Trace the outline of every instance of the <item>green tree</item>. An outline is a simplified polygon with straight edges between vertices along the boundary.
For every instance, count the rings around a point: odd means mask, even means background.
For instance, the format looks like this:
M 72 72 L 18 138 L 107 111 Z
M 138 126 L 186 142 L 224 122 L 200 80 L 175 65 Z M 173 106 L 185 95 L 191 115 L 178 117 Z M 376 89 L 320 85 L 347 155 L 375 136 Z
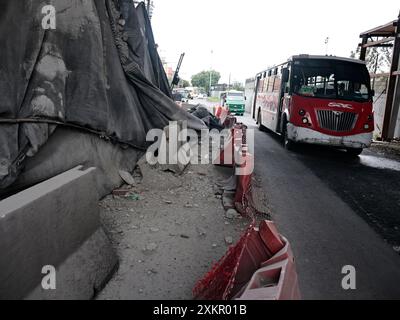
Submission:
M 211 91 L 210 90 L 210 74 L 211 76 L 211 86 L 218 84 L 219 81 L 221 77 L 220 73 L 214 70 L 210 70 L 212 71 L 203 71 L 193 76 L 192 77 L 191 81 L 193 86 L 196 87 L 202 88 L 207 92 Z
M 381 48 L 377 47 L 374 47 L 367 49 L 367 53 L 366 58 L 367 67 L 370 73 L 378 73 L 387 72 L 390 68 L 391 63 L 392 49 L 385 47 Z M 360 55 L 360 47 L 358 47 L 356 51 L 352 51 L 350 57 L 353 58 L 358 59 Z
M 238 82 L 234 82 L 231 87 L 232 90 L 240 91 L 244 91 L 245 89 L 242 83 Z
M 179 87 L 184 88 L 189 87 L 191 86 L 189 81 L 182 79 L 181 78 L 179 85 Z

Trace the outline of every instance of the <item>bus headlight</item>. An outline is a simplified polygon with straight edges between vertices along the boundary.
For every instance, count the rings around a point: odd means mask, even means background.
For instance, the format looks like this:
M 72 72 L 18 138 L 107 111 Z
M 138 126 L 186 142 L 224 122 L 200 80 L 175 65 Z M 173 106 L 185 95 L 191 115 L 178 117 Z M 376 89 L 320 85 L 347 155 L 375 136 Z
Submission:
M 308 118 L 304 117 L 302 119 L 303 124 L 308 124 L 309 120 L 308 122 Z
M 299 111 L 299 115 L 301 116 L 304 116 L 306 113 L 304 109 L 302 109 Z
M 369 124 L 365 124 L 364 127 L 365 130 L 369 130 L 370 129 L 370 125 Z

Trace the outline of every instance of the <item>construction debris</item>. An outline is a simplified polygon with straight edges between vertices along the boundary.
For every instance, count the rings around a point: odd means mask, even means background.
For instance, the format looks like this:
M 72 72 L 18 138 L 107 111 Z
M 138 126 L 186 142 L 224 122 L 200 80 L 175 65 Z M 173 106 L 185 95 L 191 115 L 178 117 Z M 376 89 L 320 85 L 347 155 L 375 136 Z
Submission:
M 131 174 L 129 172 L 121 170 L 119 170 L 119 174 L 123 181 L 127 184 L 131 186 L 135 185 L 135 181 Z
M 229 176 L 229 170 L 211 165 L 196 166 L 191 164 L 181 175 L 163 171 L 161 166 L 152 166 L 142 159 L 139 164 L 142 179 L 137 181 L 132 191 L 140 195 L 141 201 L 131 201 L 125 197 L 115 198 L 109 195 L 101 201 L 101 217 L 106 230 L 119 255 L 120 265 L 118 271 L 98 297 L 98 299 L 120 298 L 129 299 L 192 299 L 193 281 L 204 274 L 212 261 L 217 261 L 225 250 L 225 235 L 229 235 L 234 239 L 239 237 L 241 227 L 240 220 L 232 220 L 232 224 L 226 225 L 225 211 L 221 204 L 221 200 L 216 199 L 214 186 L 217 180 L 226 180 Z M 135 177 L 139 172 L 138 167 L 131 175 Z M 128 217 L 120 212 L 129 213 Z M 143 292 L 139 293 L 139 288 L 143 288 Z M 159 272 L 148 272 L 155 269 Z M 147 281 L 150 275 L 152 282 Z

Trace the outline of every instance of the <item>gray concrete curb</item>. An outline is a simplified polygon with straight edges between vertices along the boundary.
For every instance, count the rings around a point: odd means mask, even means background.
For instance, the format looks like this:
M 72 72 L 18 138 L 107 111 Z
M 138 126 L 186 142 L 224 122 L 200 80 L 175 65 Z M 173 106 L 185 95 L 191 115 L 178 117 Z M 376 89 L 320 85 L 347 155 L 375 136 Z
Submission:
M 95 168 L 82 170 L 82 167 L 77 167 L 4 200 L 0 202 L 0 299 L 90 299 L 101 287 L 117 265 L 117 258 L 106 235 L 102 229 L 99 218 L 98 196 L 95 184 Z M 42 268 L 47 265 L 54 266 L 56 270 L 56 290 L 43 290 L 41 283 L 46 274 L 42 274 Z

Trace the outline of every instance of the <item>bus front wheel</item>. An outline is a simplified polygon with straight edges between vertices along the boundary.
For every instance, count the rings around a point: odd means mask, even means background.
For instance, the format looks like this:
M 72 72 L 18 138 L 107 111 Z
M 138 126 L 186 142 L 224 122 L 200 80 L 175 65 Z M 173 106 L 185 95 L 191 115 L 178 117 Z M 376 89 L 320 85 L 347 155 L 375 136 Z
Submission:
M 361 148 L 347 148 L 346 150 L 348 155 L 352 157 L 358 157 L 363 151 L 363 149 Z
M 288 134 L 288 129 L 287 131 L 288 123 L 286 120 L 284 123 L 282 137 L 283 135 L 283 142 L 285 149 L 290 150 L 288 151 L 294 150 L 295 146 L 295 142 L 289 139 Z

